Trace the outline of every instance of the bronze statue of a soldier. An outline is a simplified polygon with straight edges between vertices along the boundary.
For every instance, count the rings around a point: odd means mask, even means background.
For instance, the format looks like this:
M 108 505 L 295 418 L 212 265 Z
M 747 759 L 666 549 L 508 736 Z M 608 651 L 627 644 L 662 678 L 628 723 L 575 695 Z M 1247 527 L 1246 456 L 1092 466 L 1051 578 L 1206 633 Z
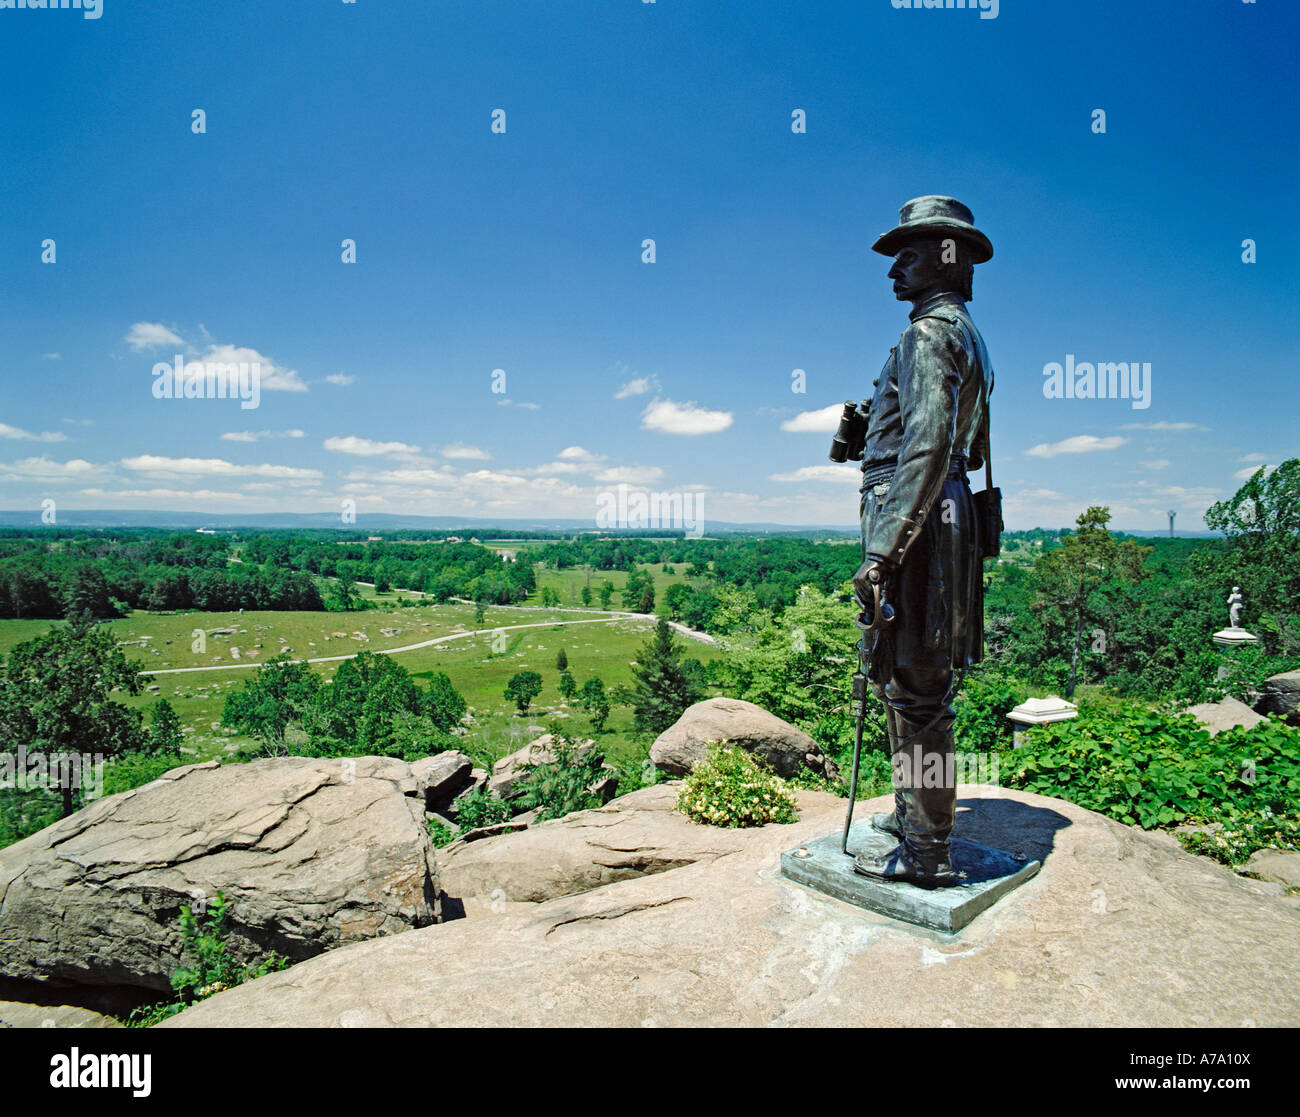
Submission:
M 960 883 L 948 852 L 956 805 L 953 692 L 954 673 L 983 659 L 982 557 L 1001 524 L 990 530 L 965 476 L 986 463 L 989 452 L 988 397 L 993 387 L 993 370 L 981 336 L 967 311 L 974 265 L 989 260 L 994 250 L 966 207 L 951 197 L 926 195 L 903 205 L 898 226 L 876 240 L 873 251 L 895 258 L 889 273 L 897 300 L 911 302 L 910 322 L 877 379 L 862 446 L 861 535 L 864 560 L 853 581 L 868 641 L 869 684 L 886 707 L 895 792 L 895 811 L 873 816 L 874 827 L 899 841 L 885 856 L 857 855 L 853 869 L 867 877 L 937 888 Z

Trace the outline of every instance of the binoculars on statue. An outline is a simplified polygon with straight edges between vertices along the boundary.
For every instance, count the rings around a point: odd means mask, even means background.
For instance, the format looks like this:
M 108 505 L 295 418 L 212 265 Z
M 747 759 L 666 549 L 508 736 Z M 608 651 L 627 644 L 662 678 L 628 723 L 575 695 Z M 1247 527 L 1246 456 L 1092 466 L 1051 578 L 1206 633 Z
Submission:
M 833 436 L 829 457 L 832 462 L 843 463 L 848 460 L 859 461 L 863 460 L 865 441 L 868 428 L 870 401 L 865 399 L 861 404 L 845 401 L 837 430 Z

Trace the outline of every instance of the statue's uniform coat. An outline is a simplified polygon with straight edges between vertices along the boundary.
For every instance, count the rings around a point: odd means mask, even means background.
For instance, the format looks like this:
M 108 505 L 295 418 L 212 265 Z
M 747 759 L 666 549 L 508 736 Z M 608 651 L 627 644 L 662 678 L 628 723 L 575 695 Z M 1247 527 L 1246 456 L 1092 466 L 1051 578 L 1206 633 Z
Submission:
M 940 670 L 963 669 L 983 658 L 982 565 L 978 524 L 965 471 L 983 466 L 988 444 L 987 398 L 993 387 L 993 372 L 984 343 L 958 295 L 940 294 L 911 312 L 911 322 L 882 370 L 873 399 L 863 461 L 864 482 L 860 511 L 863 552 L 887 558 L 899 566 L 891 592 L 897 620 L 887 628 L 896 666 Z

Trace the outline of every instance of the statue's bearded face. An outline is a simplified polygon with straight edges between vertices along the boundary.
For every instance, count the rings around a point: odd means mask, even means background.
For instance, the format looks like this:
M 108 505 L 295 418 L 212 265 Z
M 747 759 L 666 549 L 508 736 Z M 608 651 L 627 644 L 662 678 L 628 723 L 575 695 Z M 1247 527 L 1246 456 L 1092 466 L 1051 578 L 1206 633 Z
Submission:
M 914 301 L 928 291 L 939 287 L 950 271 L 942 262 L 942 243 L 937 240 L 931 241 L 917 240 L 903 246 L 895 256 L 894 263 L 888 274 L 893 281 L 893 289 L 897 299 L 901 301 Z

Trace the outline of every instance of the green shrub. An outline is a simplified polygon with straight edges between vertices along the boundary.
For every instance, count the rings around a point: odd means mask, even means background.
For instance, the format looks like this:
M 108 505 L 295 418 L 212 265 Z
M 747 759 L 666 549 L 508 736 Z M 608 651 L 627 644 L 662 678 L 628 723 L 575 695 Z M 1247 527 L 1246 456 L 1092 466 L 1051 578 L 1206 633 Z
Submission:
M 1176 838 L 1191 852 L 1205 855 L 1228 865 L 1238 865 L 1247 861 L 1257 850 L 1268 848 L 1300 852 L 1300 819 L 1279 817 L 1266 809 L 1254 815 L 1233 815 L 1223 820 L 1223 829 L 1210 832 L 1177 833 Z
M 172 1002 L 139 1008 L 132 1011 L 125 1022 L 131 1027 L 149 1027 L 212 995 L 275 971 L 287 968 L 289 961 L 273 952 L 255 965 L 242 965 L 229 955 L 227 941 L 230 903 L 220 890 L 205 913 L 195 914 L 189 906 L 182 906 L 179 917 L 179 926 L 183 942 L 183 959 L 189 963 L 175 970 L 170 979 L 178 997 Z
M 1247 819 L 1295 819 L 1300 801 L 1300 732 L 1269 719 L 1250 729 L 1231 729 L 1213 736 L 1188 713 L 1162 713 L 1130 706 L 1031 729 L 1022 749 L 1004 751 L 999 758 L 1006 785 L 1063 798 L 1127 824 L 1150 829 L 1189 821 L 1206 822 L 1222 821 L 1228 827 L 1244 825 Z
M 1026 687 L 996 672 L 973 672 L 964 679 L 955 703 L 956 716 L 954 726 L 957 747 L 966 751 L 993 751 L 1010 746 L 1012 742 L 1012 725 L 1007 719 L 1007 714 L 1027 696 Z
M 603 756 L 593 746 L 584 753 L 565 736 L 553 735 L 550 750 L 555 759 L 541 762 L 526 761 L 520 766 L 524 774 L 519 802 L 524 810 L 537 810 L 538 821 L 559 818 L 574 812 L 599 807 L 602 801 L 589 789 L 607 774 L 602 770 Z
M 456 820 L 461 832 L 479 827 L 493 825 L 510 820 L 511 807 L 503 800 L 485 787 L 480 787 L 467 792 L 455 801 L 457 813 Z
M 427 819 L 427 827 L 430 839 L 435 848 L 442 848 L 454 841 L 457 833 L 445 824 L 435 819 Z
M 758 826 L 773 822 L 792 823 L 799 817 L 794 793 L 779 777 L 760 766 L 752 755 L 738 745 L 712 746 L 706 759 L 697 764 L 685 780 L 676 807 L 696 822 L 728 828 Z

